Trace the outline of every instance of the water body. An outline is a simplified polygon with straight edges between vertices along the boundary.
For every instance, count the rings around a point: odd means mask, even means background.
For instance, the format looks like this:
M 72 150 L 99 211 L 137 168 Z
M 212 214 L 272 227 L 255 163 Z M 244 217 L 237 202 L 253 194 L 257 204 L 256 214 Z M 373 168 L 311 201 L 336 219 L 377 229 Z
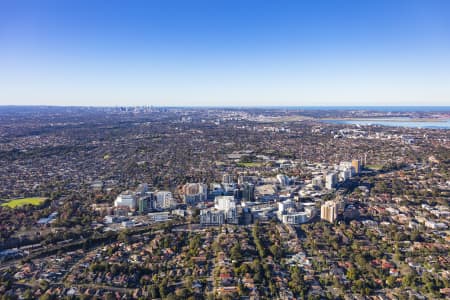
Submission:
M 347 119 L 349 120 L 323 120 L 323 122 L 337 124 L 342 124 L 365 125 L 378 125 L 396 127 L 422 128 L 431 129 L 450 129 L 450 120 L 422 122 L 412 121 L 403 120 L 401 121 L 393 119 L 394 120 L 384 119 L 356 120 Z
M 450 112 L 450 106 L 307 106 L 305 107 L 299 107 L 299 109 L 310 110 L 359 110 L 369 111 L 392 112 Z
M 313 110 L 320 110 L 327 111 L 325 110 L 346 111 L 367 111 L 390 112 L 450 112 L 450 106 L 262 106 L 260 107 L 256 107 L 254 108 L 269 109 L 273 109 L 296 110 L 306 110 L 304 111 Z

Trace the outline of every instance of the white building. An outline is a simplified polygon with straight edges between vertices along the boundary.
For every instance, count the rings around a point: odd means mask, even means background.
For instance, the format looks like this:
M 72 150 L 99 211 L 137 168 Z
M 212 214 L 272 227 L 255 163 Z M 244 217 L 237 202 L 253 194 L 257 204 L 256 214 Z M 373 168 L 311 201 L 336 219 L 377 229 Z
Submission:
M 222 178 L 222 184 L 227 185 L 229 185 L 233 183 L 233 176 L 229 174 L 224 174 Z
M 306 205 L 304 211 L 298 211 L 294 201 L 289 199 L 278 203 L 278 208 L 277 215 L 279 220 L 286 224 L 301 224 L 306 222 L 314 216 L 315 212 L 314 206 Z
M 117 207 L 127 207 L 131 210 L 134 210 L 136 207 L 136 199 L 134 195 L 131 192 L 127 191 L 120 194 L 119 194 L 114 202 L 114 206 Z
M 169 191 L 158 191 L 156 194 L 156 208 L 159 209 L 168 209 L 172 208 L 176 206 L 176 203 L 171 192 Z
M 294 213 L 290 213 L 282 215 L 282 222 L 285 224 L 292 224 L 292 225 L 305 223 L 306 222 L 309 220 L 310 216 L 308 213 L 309 212 L 296 212 Z
M 328 189 L 332 189 L 336 186 L 337 182 L 337 174 L 333 172 L 326 175 L 326 180 L 325 187 Z
M 216 196 L 215 199 L 215 208 L 219 210 L 225 210 L 236 209 L 236 203 L 234 197 L 235 196 Z
M 292 200 L 288 199 L 288 200 L 281 202 L 278 203 L 278 214 L 282 214 L 288 211 L 288 209 L 293 209 L 295 208 L 295 204 Z
M 169 212 L 156 212 L 152 213 L 149 213 L 148 216 L 151 221 L 156 222 L 161 222 L 169 220 Z
M 316 187 L 321 187 L 319 188 L 323 187 L 323 176 L 317 176 L 312 179 L 312 185 Z
M 220 225 L 225 223 L 230 224 L 238 224 L 238 217 L 235 199 L 233 196 L 215 196 L 215 204 L 214 208 L 201 210 L 200 215 L 200 223 L 203 225 Z
M 281 186 L 285 186 L 289 185 L 289 179 L 286 175 L 282 174 L 278 174 L 276 177 L 278 182 Z
M 225 219 L 224 212 L 220 210 L 214 209 L 205 209 L 200 211 L 200 221 L 201 225 L 208 226 L 214 226 L 221 225 L 225 223 Z

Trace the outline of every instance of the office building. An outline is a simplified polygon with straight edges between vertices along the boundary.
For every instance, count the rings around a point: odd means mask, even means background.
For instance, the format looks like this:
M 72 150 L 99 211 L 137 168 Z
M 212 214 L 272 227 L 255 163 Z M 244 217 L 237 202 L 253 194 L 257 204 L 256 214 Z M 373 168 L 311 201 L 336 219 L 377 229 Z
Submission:
M 140 213 L 144 213 L 149 211 L 153 209 L 154 207 L 154 197 L 153 193 L 148 193 L 144 196 L 142 196 L 138 198 L 137 203 L 138 210 Z
M 310 217 L 307 212 L 293 212 L 295 213 L 290 213 L 282 215 L 281 221 L 285 224 L 289 224 L 293 225 L 300 224 L 304 223 L 308 221 Z

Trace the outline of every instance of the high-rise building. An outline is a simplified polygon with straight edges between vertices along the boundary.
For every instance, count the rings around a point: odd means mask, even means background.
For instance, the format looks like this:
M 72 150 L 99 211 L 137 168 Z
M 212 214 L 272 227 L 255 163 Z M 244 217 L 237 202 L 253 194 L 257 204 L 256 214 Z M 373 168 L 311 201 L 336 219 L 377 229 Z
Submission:
M 153 194 L 149 194 L 149 192 L 146 196 L 142 196 L 138 198 L 137 203 L 137 205 L 139 213 L 144 213 L 149 211 L 153 209 Z
M 359 174 L 361 170 L 361 164 L 359 160 L 352 160 L 352 166 L 354 169 L 356 174 Z
M 115 201 L 114 202 L 114 206 L 117 207 L 126 207 L 129 209 L 134 210 L 136 207 L 136 198 L 129 190 L 118 195 Z
M 205 209 L 200 212 L 200 223 L 203 225 L 221 225 L 225 223 L 230 224 L 238 224 L 238 216 L 236 204 L 235 200 L 233 196 L 217 196 L 215 199 L 215 204 L 214 208 Z
M 236 204 L 235 200 L 233 196 L 216 196 L 215 199 L 215 208 L 219 209 L 220 210 L 225 210 L 234 209 L 236 208 Z
M 312 185 L 316 187 L 323 187 L 323 176 L 315 176 L 312 180 Z
M 237 211 L 236 204 L 235 200 L 233 196 L 219 196 L 215 198 L 215 209 L 219 210 L 224 212 L 225 218 L 226 223 L 236 224 L 238 220 L 237 219 Z
M 158 191 L 156 194 L 156 208 L 161 209 L 169 209 L 175 206 L 176 206 L 176 202 L 174 201 L 172 193 L 169 191 Z
M 200 211 L 200 221 L 201 225 L 206 226 L 211 226 L 221 225 L 225 223 L 225 219 L 224 212 L 219 210 L 213 209 L 205 209 Z
M 337 182 L 337 174 L 334 172 L 326 175 L 326 180 L 325 187 L 328 189 L 332 189 L 336 186 Z
M 254 184 L 250 183 L 244 183 L 242 186 L 242 200 L 245 201 L 253 202 L 255 199 L 255 188 Z
M 286 175 L 282 174 L 279 174 L 276 176 L 277 180 L 281 186 L 287 186 L 289 183 L 289 179 Z
M 232 184 L 233 182 L 233 176 L 229 174 L 228 175 L 227 173 L 222 176 L 222 184 L 227 185 Z
M 141 196 L 145 195 L 148 191 L 148 184 L 144 183 L 142 184 L 138 184 L 140 185 L 136 188 L 135 193 L 137 196 Z
M 331 223 L 332 223 L 337 219 L 338 211 L 338 204 L 334 201 L 328 201 L 326 202 L 321 207 L 321 218 L 322 220 L 326 220 Z
M 185 203 L 188 204 L 193 205 L 200 202 L 208 200 L 207 199 L 207 188 L 206 184 L 198 183 L 188 183 L 183 186 L 183 191 Z

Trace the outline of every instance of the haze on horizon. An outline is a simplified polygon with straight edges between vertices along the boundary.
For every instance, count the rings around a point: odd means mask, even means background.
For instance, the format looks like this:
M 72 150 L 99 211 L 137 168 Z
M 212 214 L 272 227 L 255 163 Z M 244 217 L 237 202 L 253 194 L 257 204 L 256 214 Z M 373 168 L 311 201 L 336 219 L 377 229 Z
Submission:
M 176 106 L 237 106 L 398 105 L 450 105 L 450 1 L 391 1 L 387 0 L 373 1 L 264 1 L 248 0 L 188 1 L 162 0 L 146 1 L 88 0 L 70 1 L 0 1 L 0 105 L 45 105 L 98 106 L 135 105 Z

